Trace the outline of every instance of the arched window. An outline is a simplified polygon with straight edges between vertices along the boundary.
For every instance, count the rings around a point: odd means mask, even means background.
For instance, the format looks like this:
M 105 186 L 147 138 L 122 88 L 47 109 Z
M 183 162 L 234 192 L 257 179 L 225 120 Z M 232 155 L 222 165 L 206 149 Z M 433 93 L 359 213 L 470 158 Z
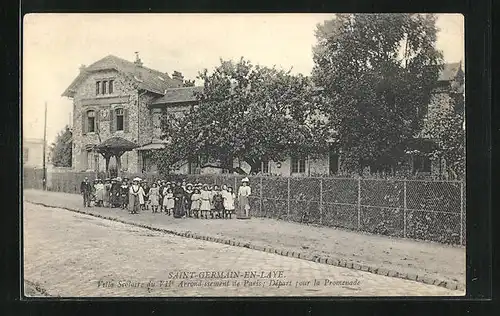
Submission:
M 116 120 L 116 130 L 119 131 L 123 131 L 124 129 L 124 111 L 122 108 L 118 108 L 115 110 Z
M 88 111 L 87 112 L 87 132 L 95 132 L 96 130 L 96 114 L 94 110 L 90 110 Z

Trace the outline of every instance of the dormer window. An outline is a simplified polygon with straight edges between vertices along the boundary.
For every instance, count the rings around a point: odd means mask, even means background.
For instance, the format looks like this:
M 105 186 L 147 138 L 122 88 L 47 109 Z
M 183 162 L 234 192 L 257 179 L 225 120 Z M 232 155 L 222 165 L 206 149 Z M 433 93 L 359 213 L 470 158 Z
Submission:
M 96 81 L 96 95 L 102 95 L 113 94 L 114 90 L 114 80 L 99 80 L 101 81 Z

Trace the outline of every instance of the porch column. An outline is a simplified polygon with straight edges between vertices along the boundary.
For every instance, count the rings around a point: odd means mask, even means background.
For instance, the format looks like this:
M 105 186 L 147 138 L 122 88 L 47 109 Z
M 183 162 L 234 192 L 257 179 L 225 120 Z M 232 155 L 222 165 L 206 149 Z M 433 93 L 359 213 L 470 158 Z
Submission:
M 124 152 L 123 151 L 119 151 L 114 153 L 115 156 L 117 165 L 117 173 L 121 178 L 121 156 L 122 156 Z
M 106 176 L 109 177 L 111 176 L 109 172 L 109 164 L 111 156 L 109 155 L 103 155 L 105 159 L 105 168 Z

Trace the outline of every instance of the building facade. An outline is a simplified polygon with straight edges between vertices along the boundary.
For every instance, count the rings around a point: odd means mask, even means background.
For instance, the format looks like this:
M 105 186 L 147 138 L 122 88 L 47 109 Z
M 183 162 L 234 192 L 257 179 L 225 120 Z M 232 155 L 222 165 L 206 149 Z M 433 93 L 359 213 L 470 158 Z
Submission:
M 22 155 L 23 163 L 23 167 L 34 168 L 43 168 L 43 151 L 44 143 L 42 139 L 23 139 L 23 150 Z
M 121 157 L 121 171 L 132 173 L 157 173 L 157 167 L 150 157 L 152 151 L 165 148 L 166 144 L 161 141 L 161 116 L 164 111 L 180 114 L 197 103 L 195 93 L 201 91 L 202 87 L 183 87 L 183 75 L 176 71 L 171 75 L 145 67 L 139 57 L 133 62 L 110 55 L 87 67 L 82 66 L 79 74 L 62 95 L 73 99 L 73 149 L 72 166 L 75 171 L 105 171 L 105 159 L 92 148 L 110 137 L 119 137 L 134 143 L 139 147 L 126 153 Z M 261 172 L 276 175 L 309 176 L 320 175 L 335 175 L 342 169 L 341 156 L 332 149 L 329 154 L 314 159 L 307 157 L 294 157 L 278 162 L 262 162 Z M 439 77 L 439 88 L 433 96 L 429 111 L 436 107 L 449 105 L 451 87 L 456 85 L 457 78 L 463 77 L 461 63 L 446 64 Z M 424 155 L 409 156 L 409 162 L 413 169 L 423 173 L 435 173 L 442 168 L 442 162 L 431 161 Z M 180 174 L 197 173 L 203 174 L 226 172 L 216 168 L 201 168 L 199 164 L 182 161 L 171 167 L 171 172 Z M 234 161 L 234 165 L 246 171 L 251 169 L 243 162 Z M 116 162 L 111 159 L 110 168 L 116 168 Z

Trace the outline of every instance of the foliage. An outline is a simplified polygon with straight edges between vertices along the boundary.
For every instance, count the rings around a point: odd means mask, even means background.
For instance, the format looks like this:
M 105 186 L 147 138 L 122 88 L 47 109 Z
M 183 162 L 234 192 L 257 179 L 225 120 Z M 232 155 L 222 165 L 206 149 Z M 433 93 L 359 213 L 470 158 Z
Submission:
M 309 79 L 301 75 L 292 75 L 287 71 L 255 65 L 242 58 L 237 62 L 221 60 L 221 64 L 210 75 L 206 69 L 198 75 L 204 83 L 204 91 L 198 94 L 199 104 L 187 110 L 182 115 L 164 114 L 162 121 L 162 127 L 165 139 L 169 141 L 167 148 L 156 155 L 161 169 L 169 167 L 175 162 L 199 157 L 202 165 L 238 171 L 232 167 L 234 158 L 249 164 L 252 172 L 259 171 L 262 159 L 281 161 L 291 154 L 302 155 L 319 152 L 325 149 L 326 130 L 322 128 L 324 124 L 318 111 L 319 101 Z
M 191 87 L 195 86 L 195 81 L 193 80 L 184 80 L 183 85 L 183 87 Z
M 52 143 L 50 147 L 51 155 L 52 162 L 55 167 L 72 167 L 72 132 L 67 125 L 63 130 L 59 132 L 54 143 Z
M 465 174 L 465 131 L 464 102 L 463 93 L 452 94 L 451 103 L 449 107 L 445 106 L 438 107 L 430 111 L 428 120 L 424 127 L 425 134 L 437 143 L 438 148 L 431 153 L 431 158 L 445 158 L 447 170 L 452 179 L 463 178 Z
M 325 88 L 325 94 L 331 101 L 323 110 L 328 113 L 331 127 L 337 131 L 341 149 L 343 153 L 344 168 L 362 173 L 363 166 L 369 166 L 376 170 L 389 165 L 393 169 L 402 161 L 405 141 L 413 137 L 421 130 L 426 108 L 430 100 L 431 92 L 435 87 L 442 62 L 442 54 L 435 49 L 436 34 L 435 17 L 431 15 L 417 14 L 338 14 L 335 19 L 326 21 L 318 26 L 316 32 L 317 44 L 313 49 L 315 65 L 313 71 L 313 79 L 316 84 Z

